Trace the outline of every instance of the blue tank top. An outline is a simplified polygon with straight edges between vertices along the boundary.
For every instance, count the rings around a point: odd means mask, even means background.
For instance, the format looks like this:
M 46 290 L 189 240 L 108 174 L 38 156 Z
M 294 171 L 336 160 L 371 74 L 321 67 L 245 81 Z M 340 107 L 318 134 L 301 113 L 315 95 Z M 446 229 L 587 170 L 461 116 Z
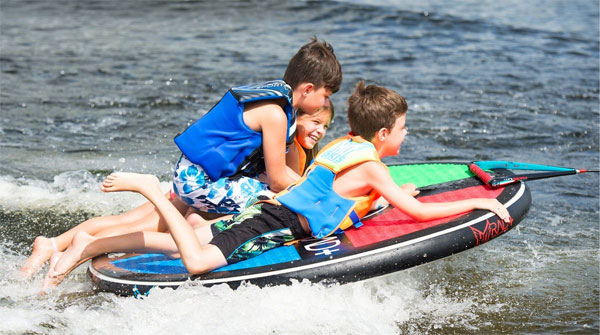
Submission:
M 265 171 L 264 160 L 262 153 L 262 133 L 250 129 L 243 120 L 243 114 L 246 103 L 255 101 L 266 100 L 286 99 L 286 103 L 283 109 L 288 119 L 287 139 L 286 143 L 291 144 L 294 139 L 296 114 L 292 104 L 292 88 L 282 80 L 276 80 L 257 85 L 250 85 L 231 88 L 210 111 L 175 138 L 175 142 L 183 154 L 192 162 L 199 165 L 213 181 L 238 174 L 252 175 L 261 173 Z

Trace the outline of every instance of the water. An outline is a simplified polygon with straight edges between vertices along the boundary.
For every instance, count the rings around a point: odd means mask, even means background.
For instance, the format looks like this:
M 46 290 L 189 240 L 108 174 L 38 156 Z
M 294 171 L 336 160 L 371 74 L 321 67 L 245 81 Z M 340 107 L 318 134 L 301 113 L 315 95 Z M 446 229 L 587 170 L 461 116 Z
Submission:
M 399 156 L 387 162 L 501 159 L 586 168 L 599 168 L 599 10 L 597 1 L 440 1 L 263 1 L 259 2 L 61 1 L 0 1 L 0 315 L 0 334 L 164 333 L 337 334 L 382 333 L 386 334 L 555 333 L 597 334 L 599 330 L 599 180 L 597 175 L 572 176 L 530 183 L 534 201 L 528 216 L 516 229 L 486 245 L 446 259 L 387 276 L 353 284 L 328 286 L 299 282 L 291 286 L 259 288 L 250 285 L 234 291 L 225 286 L 207 288 L 191 286 L 176 290 L 157 290 L 143 301 L 95 292 L 82 267 L 51 296 L 37 297 L 43 273 L 26 282 L 14 278 L 36 235 L 56 235 L 92 216 L 120 213 L 142 203 L 142 198 L 127 194 L 100 194 L 98 183 L 114 169 L 158 174 L 166 189 L 177 154 L 172 138 L 211 107 L 230 86 L 280 78 L 291 55 L 314 34 L 332 43 L 343 66 L 344 80 L 341 91 L 332 98 L 338 112 L 326 142 L 346 133 L 345 101 L 358 79 L 390 87 L 408 98 L 410 133 Z

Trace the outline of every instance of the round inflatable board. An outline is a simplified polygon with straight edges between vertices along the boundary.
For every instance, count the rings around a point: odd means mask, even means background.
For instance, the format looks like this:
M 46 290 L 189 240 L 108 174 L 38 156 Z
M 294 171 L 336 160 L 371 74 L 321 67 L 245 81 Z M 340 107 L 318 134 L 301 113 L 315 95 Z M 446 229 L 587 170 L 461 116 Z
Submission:
M 307 279 L 313 282 L 329 281 L 343 283 L 361 280 L 394 272 L 425 263 L 472 248 L 499 236 L 514 227 L 526 214 L 532 200 L 526 183 L 521 182 L 494 189 L 485 185 L 470 172 L 466 163 L 420 163 L 388 166 L 396 184 L 415 183 L 422 191 L 418 197 L 421 202 L 445 202 L 478 197 L 495 198 L 506 205 L 513 219 L 512 223 L 505 223 L 489 211 L 478 210 L 440 219 L 423 222 L 418 222 L 395 208 L 388 207 L 367 215 L 362 221 L 364 225 L 358 229 L 352 228 L 339 234 L 320 239 L 305 239 L 266 252 L 256 257 L 200 275 L 192 275 L 187 272 L 180 259 L 170 259 L 161 254 L 112 254 L 96 257 L 89 266 L 89 274 L 98 289 L 124 295 L 142 294 L 154 287 L 177 287 L 191 280 L 193 284 L 208 285 L 226 283 L 235 288 L 244 281 L 261 286 L 283 284 L 289 284 L 293 280 Z M 509 170 L 496 170 L 490 173 L 497 175 L 511 175 Z

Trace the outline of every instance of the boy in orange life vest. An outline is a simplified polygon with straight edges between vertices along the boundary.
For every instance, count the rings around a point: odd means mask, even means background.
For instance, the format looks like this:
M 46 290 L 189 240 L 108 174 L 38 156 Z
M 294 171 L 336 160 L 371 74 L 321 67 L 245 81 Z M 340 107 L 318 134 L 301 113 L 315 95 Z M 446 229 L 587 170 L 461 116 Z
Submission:
M 81 260 L 108 252 L 138 251 L 143 252 L 159 252 L 180 257 L 189 272 L 195 274 L 207 272 L 225 265 L 255 256 L 290 240 L 302 238 L 310 235 L 321 237 L 333 233 L 338 229 L 344 229 L 357 222 L 379 196 L 418 220 L 429 220 L 477 209 L 491 210 L 506 222 L 512 219 L 503 205 L 494 199 L 473 199 L 443 203 L 422 203 L 413 197 L 418 193 L 414 185 L 408 184 L 399 187 L 393 181 L 386 166 L 381 162 L 380 158 L 397 154 L 406 134 L 405 128 L 407 105 L 403 97 L 388 89 L 373 85 L 367 86 L 361 81 L 348 101 L 348 116 L 353 136 L 346 136 L 331 143 L 321 151 L 302 179 L 276 196 L 277 203 L 261 202 L 249 207 L 233 219 L 197 228 L 195 232 L 179 213 L 161 193 L 158 181 L 155 176 L 123 173 L 109 176 L 104 184 L 104 191 L 132 191 L 139 192 L 155 205 L 169 226 L 169 234 L 144 232 L 100 239 L 80 233 L 49 275 L 50 286 L 58 284 Z M 325 220 L 330 215 L 333 219 Z

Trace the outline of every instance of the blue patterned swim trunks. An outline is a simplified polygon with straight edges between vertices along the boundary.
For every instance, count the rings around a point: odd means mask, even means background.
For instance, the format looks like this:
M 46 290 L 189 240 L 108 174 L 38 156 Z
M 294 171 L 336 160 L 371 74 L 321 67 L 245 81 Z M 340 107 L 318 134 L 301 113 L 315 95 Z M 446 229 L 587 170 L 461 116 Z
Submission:
M 213 213 L 228 214 L 237 214 L 246 207 L 254 203 L 257 197 L 261 195 L 272 197 L 272 192 L 269 190 L 268 185 L 263 183 L 258 180 L 258 176 L 252 178 L 245 176 L 227 177 L 214 181 L 211 180 L 201 167 L 191 162 L 183 154 L 176 165 L 173 180 L 173 187 L 174 193 L 188 205 L 200 211 Z

